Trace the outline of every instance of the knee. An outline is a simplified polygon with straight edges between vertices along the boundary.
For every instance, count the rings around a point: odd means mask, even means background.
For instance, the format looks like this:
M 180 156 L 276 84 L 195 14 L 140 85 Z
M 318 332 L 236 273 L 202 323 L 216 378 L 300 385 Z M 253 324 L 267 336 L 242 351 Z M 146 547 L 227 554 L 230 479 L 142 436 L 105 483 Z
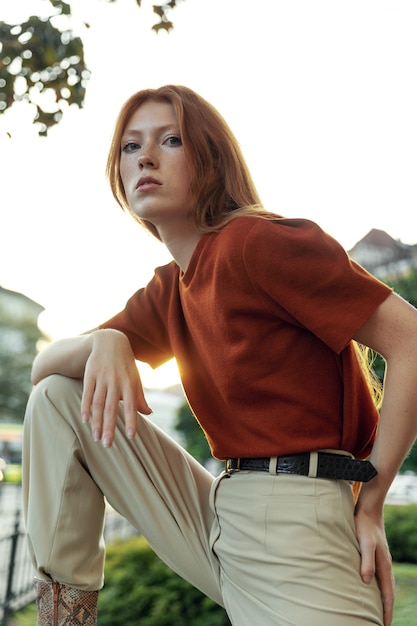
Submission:
M 69 398 L 77 398 L 81 399 L 82 387 L 81 381 L 57 374 L 53 374 L 42 379 L 33 389 L 29 399 L 28 408 L 39 405 L 52 402 L 55 406 L 59 406 Z

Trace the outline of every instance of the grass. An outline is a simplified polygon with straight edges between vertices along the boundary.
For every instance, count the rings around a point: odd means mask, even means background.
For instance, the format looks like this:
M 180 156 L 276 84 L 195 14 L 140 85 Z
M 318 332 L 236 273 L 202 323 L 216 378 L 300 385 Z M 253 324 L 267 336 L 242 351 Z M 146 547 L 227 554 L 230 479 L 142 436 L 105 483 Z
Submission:
M 417 565 L 413 564 L 394 564 L 394 571 L 396 583 L 396 599 L 394 615 L 392 626 L 416 626 L 417 620 Z M 33 604 L 15 616 L 12 626 L 33 626 L 36 621 L 36 610 Z
M 396 583 L 396 599 L 395 604 L 394 617 L 392 626 L 416 626 L 417 618 L 417 565 L 405 564 L 394 564 L 394 571 Z

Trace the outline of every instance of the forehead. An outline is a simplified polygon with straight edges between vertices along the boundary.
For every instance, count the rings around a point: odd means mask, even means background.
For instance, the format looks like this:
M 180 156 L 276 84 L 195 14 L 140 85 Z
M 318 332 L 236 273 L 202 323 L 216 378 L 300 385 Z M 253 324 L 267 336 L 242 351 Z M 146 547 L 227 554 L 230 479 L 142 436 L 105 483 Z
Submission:
M 153 101 L 146 101 L 137 108 L 126 122 L 125 132 L 132 130 L 138 131 L 145 130 L 152 128 L 163 128 L 177 125 L 177 117 L 173 106 L 169 102 Z

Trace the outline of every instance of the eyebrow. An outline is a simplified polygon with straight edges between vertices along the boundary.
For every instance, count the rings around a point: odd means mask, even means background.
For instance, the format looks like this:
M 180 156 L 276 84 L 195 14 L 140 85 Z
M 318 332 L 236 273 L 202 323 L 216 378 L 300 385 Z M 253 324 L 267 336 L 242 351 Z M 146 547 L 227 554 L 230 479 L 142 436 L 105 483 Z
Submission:
M 171 130 L 175 130 L 179 131 L 179 127 L 177 123 L 172 123 L 168 124 L 154 127 L 152 127 L 152 131 L 156 131 L 158 133 L 162 133 Z M 138 136 L 142 135 L 144 131 L 139 129 L 126 127 L 122 135 L 122 139 L 127 135 L 131 135 Z

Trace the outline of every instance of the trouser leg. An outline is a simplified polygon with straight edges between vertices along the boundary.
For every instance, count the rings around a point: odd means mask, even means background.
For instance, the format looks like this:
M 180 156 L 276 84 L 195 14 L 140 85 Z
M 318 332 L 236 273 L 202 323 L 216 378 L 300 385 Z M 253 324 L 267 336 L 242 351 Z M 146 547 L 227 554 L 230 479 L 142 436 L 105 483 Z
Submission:
M 210 548 L 209 538 L 213 517 L 209 504 L 209 494 L 214 478 L 177 444 L 148 420 L 139 416 L 139 433 L 132 441 L 125 438 L 122 409 L 113 446 L 107 449 L 93 441 L 89 425 L 83 424 L 80 417 L 81 382 L 59 376 L 51 376 L 37 385 L 30 398 L 25 423 L 24 446 L 24 504 L 29 546 L 34 564 L 39 575 L 82 590 L 95 590 L 101 588 L 103 580 L 104 546 L 102 534 L 104 515 L 104 495 L 112 506 L 133 524 L 166 563 L 187 580 L 221 604 L 218 563 Z
M 382 602 L 376 582 L 366 586 L 360 578 L 360 555 L 353 522 L 353 500 L 349 484 L 342 481 L 323 480 L 299 476 L 270 475 L 259 472 L 240 472 L 218 482 L 215 500 L 220 531 L 213 548 L 221 562 L 223 599 L 232 623 L 237 626 L 252 626 L 256 624 L 267 626 L 382 626 Z

